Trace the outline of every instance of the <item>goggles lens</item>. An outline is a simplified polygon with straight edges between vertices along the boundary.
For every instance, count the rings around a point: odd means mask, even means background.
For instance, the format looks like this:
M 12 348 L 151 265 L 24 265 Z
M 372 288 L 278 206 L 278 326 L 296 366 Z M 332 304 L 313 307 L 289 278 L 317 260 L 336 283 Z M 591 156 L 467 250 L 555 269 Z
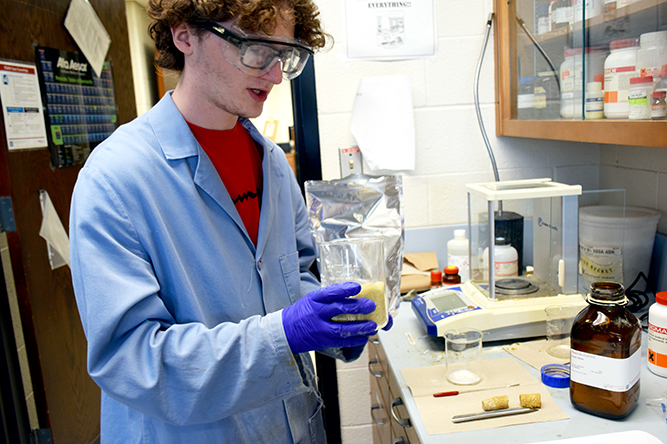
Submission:
M 286 80 L 291 80 L 297 77 L 302 72 L 309 57 L 313 52 L 306 44 L 297 42 L 288 42 L 266 38 L 252 38 L 241 35 L 214 22 L 208 22 L 206 29 L 236 47 L 238 51 L 225 51 L 225 58 L 242 72 L 252 76 L 258 77 L 270 71 L 276 63 L 280 62 L 283 76 Z

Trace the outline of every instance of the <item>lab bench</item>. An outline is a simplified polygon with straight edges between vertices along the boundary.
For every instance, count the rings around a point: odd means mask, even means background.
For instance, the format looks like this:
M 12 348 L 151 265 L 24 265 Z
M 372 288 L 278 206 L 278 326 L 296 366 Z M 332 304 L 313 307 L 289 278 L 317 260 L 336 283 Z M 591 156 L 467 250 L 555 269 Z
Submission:
M 371 413 L 373 421 L 373 444 L 441 444 L 461 444 L 475 442 L 532 443 L 634 430 L 644 431 L 667 443 L 667 425 L 652 408 L 646 405 L 646 399 L 662 397 L 667 391 L 667 380 L 652 373 L 647 369 L 647 333 L 642 333 L 642 355 L 641 392 L 637 407 L 628 417 L 622 420 L 609 420 L 578 411 L 571 405 L 568 388 L 561 389 L 549 388 L 549 394 L 570 419 L 509 426 L 498 428 L 433 435 L 427 433 L 414 399 L 401 373 L 402 369 L 444 364 L 444 344 L 440 338 L 429 337 L 413 312 L 409 302 L 402 302 L 392 328 L 388 331 L 381 331 L 369 343 L 369 367 L 371 383 Z M 482 359 L 495 359 L 513 357 L 497 343 L 484 343 Z M 518 363 L 539 381 L 540 371 L 517 359 Z

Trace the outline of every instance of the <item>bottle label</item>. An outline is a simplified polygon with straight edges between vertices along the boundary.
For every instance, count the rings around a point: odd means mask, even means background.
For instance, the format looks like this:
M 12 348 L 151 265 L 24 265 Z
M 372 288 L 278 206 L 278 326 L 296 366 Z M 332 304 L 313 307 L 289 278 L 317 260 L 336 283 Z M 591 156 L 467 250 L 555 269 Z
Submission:
M 580 244 L 580 254 L 579 273 L 585 281 L 590 284 L 602 280 L 617 282 L 623 282 L 622 252 L 622 248 L 612 246 L 598 247 Z
M 598 112 L 603 111 L 603 106 L 604 104 L 603 97 L 587 97 L 586 100 L 585 107 L 585 111 L 588 112 Z
M 659 76 L 660 66 L 655 66 L 657 67 L 650 67 L 640 68 L 639 71 L 639 75 L 642 77 L 652 76 L 655 84 L 656 82 L 656 76 Z
M 630 86 L 630 79 L 636 75 L 635 70 L 635 66 L 623 66 L 625 67 L 607 68 L 603 69 L 605 74 L 604 81 L 604 96 L 605 94 L 604 103 L 627 103 Z
M 651 110 L 649 102 L 649 94 L 647 90 L 643 89 L 636 89 L 630 91 L 628 100 L 629 104 L 629 119 L 650 119 L 651 115 Z
M 648 362 L 659 367 L 667 369 L 667 328 L 658 326 L 650 322 L 649 321 L 648 338 Z
M 592 387 L 615 392 L 624 392 L 630 389 L 639 380 L 641 371 L 641 347 L 628 358 L 622 359 L 611 358 L 587 353 L 572 349 L 571 352 L 571 381 Z
M 662 105 L 653 105 L 651 109 L 651 118 L 654 119 L 661 119 L 667 117 L 667 107 L 665 107 L 663 103 Z
M 447 265 L 452 265 L 458 267 L 459 271 L 459 275 L 462 282 L 469 280 L 469 258 L 467 255 L 463 256 L 455 255 L 451 255 L 447 254 Z
M 495 277 L 503 277 L 518 276 L 518 260 L 514 260 L 512 261 L 495 261 L 494 265 L 495 271 Z

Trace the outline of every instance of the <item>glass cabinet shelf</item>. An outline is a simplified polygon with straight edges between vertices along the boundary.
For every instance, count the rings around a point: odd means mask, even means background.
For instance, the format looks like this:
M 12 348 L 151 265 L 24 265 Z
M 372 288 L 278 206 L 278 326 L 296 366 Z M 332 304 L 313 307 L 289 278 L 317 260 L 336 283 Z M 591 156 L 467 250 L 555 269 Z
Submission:
M 495 0 L 496 82 L 496 131 L 497 135 L 625 145 L 667 147 L 667 120 L 658 120 L 660 103 L 651 104 L 662 95 L 654 91 L 667 90 L 667 0 Z

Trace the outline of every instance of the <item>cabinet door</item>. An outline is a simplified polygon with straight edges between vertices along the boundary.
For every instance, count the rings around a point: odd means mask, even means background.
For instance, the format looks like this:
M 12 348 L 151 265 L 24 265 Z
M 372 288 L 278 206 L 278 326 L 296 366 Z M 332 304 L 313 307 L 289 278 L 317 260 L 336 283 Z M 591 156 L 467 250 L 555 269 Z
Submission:
M 658 78 L 667 78 L 667 70 L 661 71 L 663 65 L 667 64 L 667 37 L 657 34 L 667 21 L 667 0 L 518 0 L 510 2 L 495 0 L 496 54 L 497 135 L 646 146 L 667 147 L 667 120 L 651 120 L 650 108 L 640 108 L 638 99 L 629 104 L 630 78 L 652 76 L 647 101 L 655 88 L 661 88 Z M 639 57 L 632 58 L 632 49 L 619 48 L 644 41 Z M 645 50 L 663 45 L 663 50 Z M 629 113 L 629 107 L 636 112 Z

